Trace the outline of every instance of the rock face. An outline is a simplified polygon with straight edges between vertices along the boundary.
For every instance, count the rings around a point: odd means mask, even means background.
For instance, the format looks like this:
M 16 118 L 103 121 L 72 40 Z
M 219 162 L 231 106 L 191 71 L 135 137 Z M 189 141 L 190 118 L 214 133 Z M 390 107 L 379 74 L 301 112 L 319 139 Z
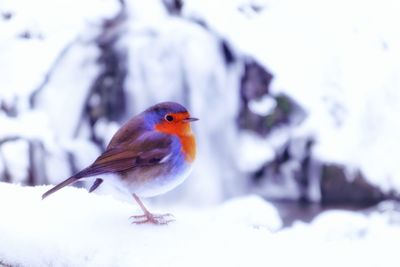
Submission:
M 169 196 L 203 204 L 215 203 L 228 197 L 251 191 L 268 198 L 320 202 L 377 202 L 385 197 L 380 190 L 368 184 L 361 174 L 350 180 L 346 173 L 346 166 L 323 163 L 313 151 L 317 141 L 311 133 L 292 134 L 294 129 L 301 128 L 311 113 L 291 95 L 271 89 L 275 76 L 252 54 L 232 43 L 231 38 L 212 28 L 203 18 L 185 14 L 183 1 L 163 1 L 147 3 L 139 1 L 108 1 L 105 9 L 89 16 L 92 23 L 86 23 L 87 16 L 84 11 L 64 23 L 60 15 L 60 25 L 41 31 L 34 28 L 37 11 L 32 11 L 32 21 L 28 19 L 24 29 L 16 28 L 12 21 L 18 19 L 21 7 L 15 6 L 1 12 L 0 23 L 13 34 L 7 35 L 8 49 L 20 49 L 7 58 L 7 49 L 0 53 L 2 64 L 14 66 L 22 73 L 31 73 L 24 79 L 18 79 L 17 70 L 7 69 L 9 75 L 0 77 L 5 90 L 0 92 L 0 123 L 4 126 L 0 131 L 0 180 L 32 185 L 57 182 L 89 164 L 103 150 L 109 139 L 122 122 L 134 114 L 157 102 L 169 100 L 183 102 L 201 121 L 195 128 L 199 145 L 199 156 L 193 177 Z M 266 139 L 264 161 L 251 167 L 242 168 L 243 157 L 239 140 L 248 132 L 253 133 L 254 142 Z M 72 36 L 69 31 L 55 42 L 56 32 L 73 20 L 77 23 Z M 240 10 L 250 17 L 264 9 L 242 6 Z M 36 58 L 36 46 L 48 52 Z M 31 61 L 35 64 L 24 70 L 26 61 Z M 48 25 L 47 20 L 38 24 Z M 56 12 L 50 6 L 48 12 Z
M 315 141 L 312 136 L 294 137 L 288 136 L 275 150 L 275 156 L 271 161 L 266 163 L 251 175 L 254 191 L 270 199 L 287 200 L 294 200 L 302 202 L 320 202 L 324 204 L 349 204 L 362 205 L 375 204 L 390 196 L 383 193 L 378 187 L 371 185 L 359 171 L 351 176 L 345 165 L 322 163 L 313 153 L 313 148 Z M 244 72 L 242 77 L 241 88 L 242 103 L 238 123 L 241 129 L 253 131 L 267 139 L 278 130 L 288 131 L 302 123 L 307 114 L 296 102 L 286 95 L 272 95 L 269 89 L 270 84 L 274 76 L 257 62 L 248 60 L 245 64 Z M 251 102 L 268 97 L 276 104 L 266 114 L 258 114 L 251 110 Z
M 351 175 L 345 173 L 345 166 L 330 164 L 326 164 L 322 167 L 321 180 L 321 187 L 322 203 L 329 203 L 342 204 L 346 203 L 365 204 L 375 204 L 383 200 L 387 197 L 377 188 L 368 183 L 360 172 Z

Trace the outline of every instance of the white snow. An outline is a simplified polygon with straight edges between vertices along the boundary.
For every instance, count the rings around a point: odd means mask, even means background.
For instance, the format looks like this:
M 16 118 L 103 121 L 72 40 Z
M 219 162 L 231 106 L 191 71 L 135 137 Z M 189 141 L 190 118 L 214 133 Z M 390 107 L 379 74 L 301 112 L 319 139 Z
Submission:
M 252 132 L 248 131 L 242 131 L 239 136 L 238 141 L 238 154 L 240 154 L 240 159 L 238 162 L 238 166 L 242 171 L 247 172 L 253 172 L 259 170 L 265 163 L 273 160 L 275 156 L 275 152 L 273 148 L 270 143 L 270 140 L 267 140 Z
M 176 221 L 166 226 L 140 225 L 132 225 L 128 217 L 141 212 L 136 204 L 118 201 L 110 196 L 89 194 L 86 190 L 68 187 L 42 201 L 40 195 L 50 187 L 45 186 L 29 187 L 0 183 L 0 262 L 14 266 L 44 267 L 49 266 L 244 266 L 392 266 L 398 266 L 397 251 L 400 244 L 400 221 L 389 220 L 391 209 L 383 213 L 373 213 L 368 216 L 352 212 L 332 211 L 323 213 L 310 224 L 298 222 L 291 228 L 281 228 L 281 221 L 274 207 L 257 197 L 251 196 L 234 199 L 214 208 L 201 209 L 187 206 L 174 207 L 147 205 L 151 210 L 161 213 L 171 212 L 175 215 Z
M 254 113 L 263 116 L 265 116 L 272 113 L 277 104 L 275 99 L 268 95 L 265 95 L 261 98 L 256 100 L 252 100 L 248 103 L 249 107 L 249 109 Z
M 29 187 L 0 183 L 0 209 L 2 213 L 0 224 L 0 262 L 21 266 L 189 266 L 197 266 L 225 264 L 242 265 L 250 264 L 254 266 L 260 265 L 263 256 L 264 246 L 270 234 L 270 229 L 275 230 L 280 227 L 281 223 L 276 211 L 271 205 L 255 197 L 232 201 L 216 209 L 200 210 L 185 208 L 156 208 L 148 205 L 151 210 L 161 212 L 172 212 L 177 220 L 167 226 L 135 225 L 130 224 L 129 216 L 141 214 L 140 208 L 134 203 L 119 202 L 111 197 L 89 194 L 86 190 L 69 187 L 43 201 L 40 196 L 48 187 Z
M 64 48 L 73 41 L 83 36 L 82 33 L 95 35 L 95 28 L 99 26 L 99 18 L 106 18 L 113 15 L 118 9 L 118 3 L 112 0 L 90 1 L 79 2 L 64 0 L 55 1 L 39 0 L 34 2 L 22 0 L 2 0 L 0 11 L 9 13 L 13 16 L 7 21 L 0 20 L 0 43 L 1 51 L 0 55 L 2 88 L 0 92 L 0 98 L 12 99 L 16 95 L 21 98 L 25 98 L 42 83 L 50 67 Z M 29 32 L 32 38 L 28 39 L 19 38 L 20 34 Z M 91 26 L 92 32 L 84 31 Z

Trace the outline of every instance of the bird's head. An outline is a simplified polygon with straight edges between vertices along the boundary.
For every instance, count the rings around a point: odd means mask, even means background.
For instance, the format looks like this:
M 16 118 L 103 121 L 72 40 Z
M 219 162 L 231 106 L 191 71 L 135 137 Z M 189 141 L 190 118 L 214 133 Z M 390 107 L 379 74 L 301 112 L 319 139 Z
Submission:
M 190 123 L 199 120 L 196 118 L 191 117 L 189 113 L 186 108 L 179 104 L 174 102 L 164 102 L 155 105 L 149 108 L 145 112 L 146 116 L 146 120 L 151 123 L 154 128 L 158 131 L 163 133 L 179 135 L 184 135 L 191 134 L 191 130 Z

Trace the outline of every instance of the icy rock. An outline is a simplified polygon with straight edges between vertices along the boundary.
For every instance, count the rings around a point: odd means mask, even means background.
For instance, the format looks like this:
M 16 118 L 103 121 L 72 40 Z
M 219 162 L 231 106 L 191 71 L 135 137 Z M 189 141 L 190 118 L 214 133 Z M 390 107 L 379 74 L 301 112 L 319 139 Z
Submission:
M 322 167 L 320 183 L 322 202 L 329 203 L 346 203 L 375 204 L 383 200 L 385 196 L 379 188 L 368 183 L 364 175 L 359 172 L 350 173 L 345 166 L 331 163 L 332 164 L 324 164 Z
M 302 106 L 308 114 L 307 118 L 296 131 L 308 132 L 314 136 L 317 141 L 312 154 L 320 161 L 344 164 L 361 170 L 368 181 L 380 187 L 383 191 L 400 190 L 400 171 L 397 154 L 400 149 L 398 138 L 400 131 L 400 125 L 397 121 L 400 114 L 400 94 L 398 88 L 399 81 L 400 37 L 398 33 L 400 3 L 392 0 L 352 1 L 315 1 L 311 0 L 297 1 L 290 0 L 280 1 L 269 1 L 266 9 L 250 19 L 239 10 L 243 3 L 253 1 L 221 1 L 187 0 L 182 13 L 189 17 L 196 17 L 222 36 L 243 53 L 251 56 L 275 75 L 269 90 L 271 94 L 285 93 Z M 337 19 L 337 14 L 341 14 L 341 20 Z
M 270 92 L 270 84 L 273 79 L 273 75 L 264 67 L 260 63 L 253 59 L 248 59 L 244 64 L 244 71 L 241 82 L 241 93 L 245 101 L 250 101 L 254 99 L 259 99 Z

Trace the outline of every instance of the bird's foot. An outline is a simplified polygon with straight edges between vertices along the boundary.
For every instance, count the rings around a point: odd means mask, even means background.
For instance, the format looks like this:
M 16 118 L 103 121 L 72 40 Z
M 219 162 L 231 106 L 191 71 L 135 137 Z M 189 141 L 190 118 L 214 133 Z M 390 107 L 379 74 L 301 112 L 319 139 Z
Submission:
M 129 218 L 133 219 L 132 224 L 145 224 L 166 225 L 171 222 L 175 221 L 174 217 L 173 215 L 169 213 L 165 214 L 153 214 L 149 212 L 142 215 L 134 215 Z

